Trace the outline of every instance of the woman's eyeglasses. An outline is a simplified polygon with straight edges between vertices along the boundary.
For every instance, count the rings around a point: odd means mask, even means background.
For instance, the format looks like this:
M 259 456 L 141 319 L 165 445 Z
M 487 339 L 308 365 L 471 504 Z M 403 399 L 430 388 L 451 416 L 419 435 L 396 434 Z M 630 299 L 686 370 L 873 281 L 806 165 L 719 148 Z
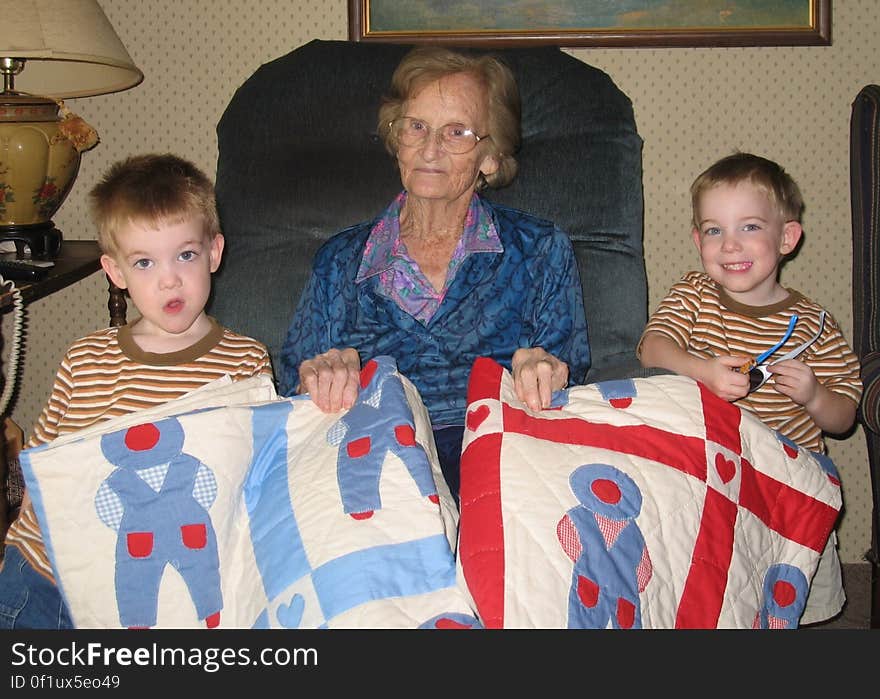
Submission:
M 422 147 L 433 133 L 447 152 L 454 154 L 463 154 L 472 151 L 480 141 L 490 136 L 479 136 L 462 124 L 454 123 L 445 124 L 437 129 L 432 129 L 425 121 L 411 117 L 403 116 L 389 122 L 388 126 L 391 133 L 399 144 L 410 147 Z

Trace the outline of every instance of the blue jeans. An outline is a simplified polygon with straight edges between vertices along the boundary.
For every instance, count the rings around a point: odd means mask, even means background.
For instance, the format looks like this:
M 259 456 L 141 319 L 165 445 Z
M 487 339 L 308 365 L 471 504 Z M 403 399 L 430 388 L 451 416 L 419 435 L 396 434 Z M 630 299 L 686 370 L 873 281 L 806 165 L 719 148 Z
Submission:
M 0 565 L 0 629 L 74 629 L 72 621 L 57 587 L 35 570 L 15 546 L 6 546 L 4 559 Z
M 459 505 L 460 469 L 460 461 L 464 427 L 459 425 L 453 425 L 445 426 L 441 425 L 433 428 L 435 443 L 442 472 L 456 504 Z

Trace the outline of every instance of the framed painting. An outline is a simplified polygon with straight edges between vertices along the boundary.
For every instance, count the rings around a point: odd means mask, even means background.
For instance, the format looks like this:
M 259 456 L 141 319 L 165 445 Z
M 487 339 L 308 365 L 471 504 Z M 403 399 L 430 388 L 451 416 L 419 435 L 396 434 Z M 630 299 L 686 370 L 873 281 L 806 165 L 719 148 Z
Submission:
M 423 42 L 489 46 L 523 46 L 533 44 L 549 44 L 566 47 L 697 47 L 831 45 L 831 0 L 614 0 L 364 0 L 349 0 L 349 36 L 350 40 L 401 43 Z

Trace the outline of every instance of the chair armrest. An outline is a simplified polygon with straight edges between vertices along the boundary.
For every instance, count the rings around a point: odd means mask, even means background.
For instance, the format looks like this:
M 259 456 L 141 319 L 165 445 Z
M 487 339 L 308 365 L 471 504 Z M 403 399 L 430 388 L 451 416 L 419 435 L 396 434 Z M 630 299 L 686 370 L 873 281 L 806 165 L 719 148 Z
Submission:
M 618 380 L 650 377 L 657 375 L 672 374 L 673 372 L 658 368 L 645 368 L 631 352 L 624 356 L 620 355 L 602 368 L 592 368 L 588 371 L 585 383 L 596 383 L 609 380 Z
M 860 420 L 864 427 L 880 435 L 880 351 L 874 350 L 863 357 L 861 361 L 862 366 L 861 373 L 864 389 L 860 410 Z

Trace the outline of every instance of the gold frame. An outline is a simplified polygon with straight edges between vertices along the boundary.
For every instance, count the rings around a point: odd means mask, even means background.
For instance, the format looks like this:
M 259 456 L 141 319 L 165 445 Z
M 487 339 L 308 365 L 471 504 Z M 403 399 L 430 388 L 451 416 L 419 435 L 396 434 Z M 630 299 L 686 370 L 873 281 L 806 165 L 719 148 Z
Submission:
M 439 30 L 413 31 L 374 31 L 370 25 L 371 0 L 349 0 L 349 39 L 353 41 L 366 41 L 409 44 L 422 42 L 501 47 L 545 44 L 569 47 L 619 47 L 626 48 L 671 47 L 790 46 L 831 45 L 831 0 L 803 0 L 809 3 L 811 21 L 809 26 L 794 28 L 768 27 L 738 27 L 729 29 L 676 27 L 649 29 L 618 27 L 611 29 L 584 28 L 576 29 L 555 29 L 501 31 L 492 29 L 468 31 Z

